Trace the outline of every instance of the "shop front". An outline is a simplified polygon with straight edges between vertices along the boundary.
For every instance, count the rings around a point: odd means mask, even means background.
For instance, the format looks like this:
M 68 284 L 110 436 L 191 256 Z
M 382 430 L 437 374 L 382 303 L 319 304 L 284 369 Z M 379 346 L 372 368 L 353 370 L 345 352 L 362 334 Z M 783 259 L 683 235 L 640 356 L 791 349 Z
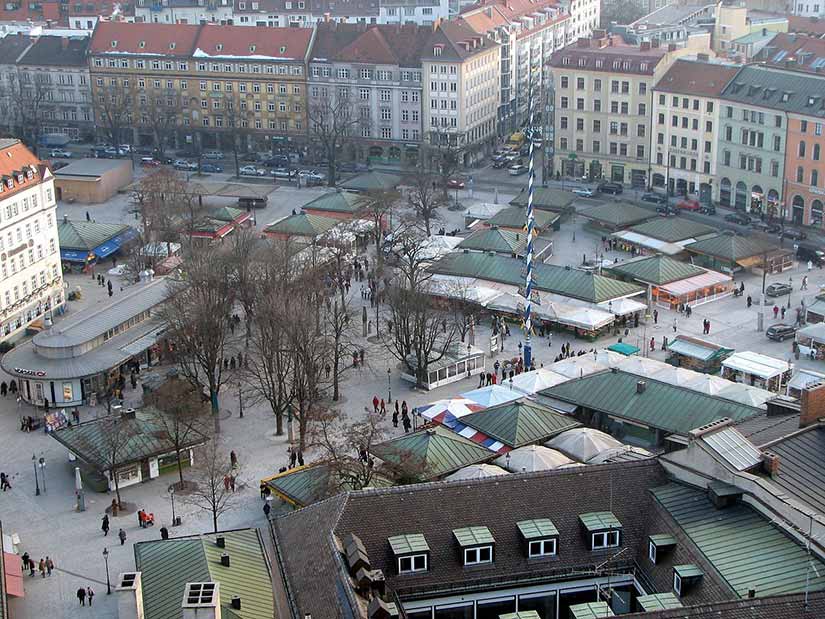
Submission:
M 480 374 L 485 371 L 485 356 L 482 350 L 473 346 L 458 344 L 446 352 L 441 359 L 428 365 L 426 376 L 421 387 L 430 390 Z M 415 372 L 411 372 L 406 366 L 401 374 L 402 379 L 414 384 L 418 382 Z M 407 362 L 411 367 L 415 368 L 415 357 L 409 357 Z
M 792 375 L 793 369 L 791 362 L 778 359 L 750 351 L 743 351 L 732 355 L 722 362 L 722 377 L 732 381 L 779 393 L 785 389 Z
M 715 271 L 708 270 L 700 275 L 658 286 L 652 287 L 652 294 L 658 306 L 670 309 L 677 309 L 680 305 L 693 307 L 733 295 L 734 286 L 732 277 Z

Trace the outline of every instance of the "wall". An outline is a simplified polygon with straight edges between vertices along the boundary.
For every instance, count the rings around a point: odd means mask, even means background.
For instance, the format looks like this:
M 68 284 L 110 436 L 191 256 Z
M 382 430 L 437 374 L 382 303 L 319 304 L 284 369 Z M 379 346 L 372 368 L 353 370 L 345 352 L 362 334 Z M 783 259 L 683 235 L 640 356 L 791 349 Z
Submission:
M 823 133 L 825 119 L 798 115 L 789 115 L 787 140 L 785 152 L 785 199 L 787 217 L 794 221 L 800 221 L 806 225 L 822 226 L 825 201 L 825 137 Z M 804 143 L 804 156 L 800 150 L 800 143 Z M 815 158 L 817 147 L 819 157 Z M 799 175 L 801 167 L 801 181 Z
M 87 178 L 77 177 L 57 178 L 55 182 L 56 188 L 60 190 L 60 201 L 74 201 L 84 204 L 99 204 L 107 201 L 121 189 L 131 183 L 133 178 L 130 160 L 120 160 L 118 167 L 107 171 L 99 177 L 91 177 Z

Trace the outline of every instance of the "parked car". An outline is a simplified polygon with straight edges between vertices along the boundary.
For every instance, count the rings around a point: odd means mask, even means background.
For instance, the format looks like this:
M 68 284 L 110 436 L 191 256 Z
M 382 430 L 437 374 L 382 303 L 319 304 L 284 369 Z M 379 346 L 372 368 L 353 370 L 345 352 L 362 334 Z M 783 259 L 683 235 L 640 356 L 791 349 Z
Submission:
M 594 196 L 594 191 L 589 188 L 575 188 L 571 192 L 580 197 L 584 197 L 589 198 Z
M 780 323 L 780 324 L 771 325 L 766 331 L 766 336 L 773 341 L 783 341 L 789 338 L 793 338 L 796 332 L 796 327 L 789 325 Z
M 205 151 L 202 156 L 204 159 L 215 160 L 223 160 L 223 153 L 219 151 L 213 150 Z
M 462 179 L 456 178 L 452 178 L 447 181 L 447 187 L 451 189 L 465 189 L 465 183 Z
M 801 242 L 796 245 L 796 254 L 798 259 L 805 262 L 810 261 L 815 265 L 820 267 L 825 261 L 825 251 L 810 243 L 805 243 Z
M 303 170 L 298 173 L 299 180 L 307 186 L 320 185 L 324 183 L 325 179 L 324 175 L 314 170 Z
M 276 167 L 271 170 L 270 174 L 276 178 L 287 179 L 292 178 L 295 174 L 295 172 L 287 168 L 283 167 Z
M 767 286 L 765 290 L 765 294 L 770 297 L 776 297 L 781 296 L 788 295 L 792 292 L 792 288 L 789 284 L 783 283 L 774 283 Z
M 755 230 L 773 234 L 777 233 L 781 231 L 781 227 L 779 224 L 762 222 L 761 220 L 753 221 L 752 228 Z
M 157 167 L 161 165 L 160 161 L 157 160 L 152 157 L 142 157 L 140 161 L 140 165 L 144 167 Z
M 701 206 L 698 200 L 692 199 L 683 199 L 677 203 L 677 208 L 681 210 L 692 211 L 698 212 L 700 210 Z
M 803 240 L 807 238 L 807 234 L 803 231 L 792 228 L 784 228 L 781 233 L 781 237 L 796 240 Z
M 641 201 L 653 204 L 660 205 L 667 205 L 668 201 L 667 197 L 661 194 L 655 193 L 646 193 L 641 197 Z
M 520 164 L 517 164 L 509 166 L 508 171 L 509 175 L 513 176 L 517 176 L 522 175 L 527 173 L 529 169 L 528 167 Z
M 72 158 L 72 153 L 66 150 L 54 149 L 49 152 L 49 158 Z
M 110 147 L 106 147 L 103 152 L 107 156 L 112 158 L 125 157 L 128 152 L 120 148 Z
M 191 171 L 195 171 L 199 168 L 196 163 L 183 160 L 174 160 L 173 167 L 178 170 Z
M 735 223 L 741 225 L 749 225 L 751 222 L 751 218 L 747 214 L 739 212 L 736 212 L 727 214 L 724 218 L 726 222 Z
M 131 153 L 133 149 L 132 148 L 129 144 L 121 144 L 117 147 L 125 153 Z
M 702 206 L 699 211 L 700 213 L 708 215 L 715 215 L 716 213 L 716 207 L 712 205 L 709 205 L 705 204 L 707 205 L 702 205 Z
M 507 167 L 509 163 L 507 160 L 502 157 L 502 158 L 493 161 L 492 167 L 495 169 L 501 169 Z
M 673 216 L 678 214 L 678 210 L 671 206 L 667 204 L 661 204 L 656 207 L 656 211 L 659 215 L 667 217 L 668 216 Z
M 598 187 L 598 191 L 601 193 L 616 195 L 623 193 L 623 187 L 620 183 L 614 182 L 602 182 Z
M 504 155 L 504 159 L 509 162 L 515 161 L 515 160 L 519 158 L 519 155 L 517 151 L 509 151 Z
M 251 165 L 245 165 L 247 166 L 242 166 L 239 170 L 240 175 L 249 176 L 266 176 L 266 171 Z
M 202 163 L 200 166 L 200 171 L 208 173 L 218 173 L 223 172 L 223 168 L 219 165 L 208 163 Z

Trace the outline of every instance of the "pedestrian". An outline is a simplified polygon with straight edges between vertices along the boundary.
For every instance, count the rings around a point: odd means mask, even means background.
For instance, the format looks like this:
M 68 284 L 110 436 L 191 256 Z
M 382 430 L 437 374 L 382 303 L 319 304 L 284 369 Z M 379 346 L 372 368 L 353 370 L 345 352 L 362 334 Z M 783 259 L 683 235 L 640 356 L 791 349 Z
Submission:
M 88 601 L 88 605 L 91 607 L 92 606 L 93 598 L 95 594 L 91 587 L 89 586 L 86 591 L 86 596 Z
M 38 564 L 38 569 L 40 573 L 42 578 L 46 578 L 46 568 L 45 559 L 41 558 Z
M 364 349 L 361 349 L 359 353 L 360 361 L 360 363 L 363 367 L 364 363 L 365 353 Z
M 138 522 L 140 528 L 145 528 L 144 524 L 145 520 L 145 516 L 144 512 L 141 508 L 137 513 Z
M 803 276 L 802 281 L 802 287 L 801 285 L 802 290 L 807 290 L 808 277 L 807 276 Z
M 236 490 L 235 485 L 236 487 L 236 479 L 234 475 L 230 475 L 229 478 L 230 487 L 233 494 Z
M 808 272 L 812 271 L 813 265 L 812 261 L 808 259 L 807 264 L 807 268 Z
M 226 474 L 223 479 L 223 483 L 225 491 L 228 492 L 230 489 L 230 475 Z
M 11 486 L 9 482 L 9 476 L 5 473 L 0 473 L 0 487 L 4 493 L 7 489 L 11 489 Z
M 673 320 L 673 324 L 672 326 L 674 334 L 677 330 L 678 322 L 676 318 L 674 318 Z
M 294 468 L 296 465 L 297 457 L 297 453 L 294 449 L 293 451 L 290 447 L 290 461 L 289 468 Z
M 86 214 L 86 220 L 87 222 L 91 222 L 91 219 L 89 211 L 86 211 L 85 216 Z
M 46 561 L 47 576 L 51 576 L 54 568 L 54 564 L 52 560 L 51 560 L 49 556 L 46 556 L 45 563 Z
M 408 416 L 408 412 L 409 410 L 406 401 L 402 401 L 401 410 L 402 418 Z
M 744 291 L 745 287 L 744 282 L 740 282 L 740 293 L 744 293 Z
M 265 490 L 267 487 L 265 483 L 263 481 L 260 485 L 260 496 L 262 500 L 265 499 Z
M 774 305 L 773 310 L 774 320 L 776 320 L 778 316 L 779 309 L 777 305 Z
M 385 400 L 382 398 L 381 397 L 380 404 L 380 411 L 382 415 L 385 415 L 386 413 L 386 409 Z
M 751 308 L 752 304 L 752 297 L 749 295 L 747 298 L 747 308 Z
M 7 393 L 7 385 L 5 381 L 3 381 L 0 385 L 0 394 L 4 397 L 6 397 Z
M 709 334 L 710 334 L 711 328 L 711 323 L 710 319 L 707 319 L 707 329 L 706 333 Z
M 30 570 L 30 576 L 33 577 L 35 576 L 35 570 L 36 566 L 34 560 L 30 558 L 29 557 L 29 561 L 28 566 Z
M 121 545 L 124 545 L 127 537 L 125 530 L 121 528 L 119 531 L 118 536 L 120 540 Z
M 230 450 L 230 464 L 232 469 L 236 468 L 238 463 L 237 460 L 237 456 L 233 449 L 231 452 Z
M 496 360 L 494 364 L 494 370 L 495 374 L 498 374 L 500 369 L 500 364 L 499 360 Z
M 654 323 L 654 324 L 658 324 L 658 310 L 654 309 L 653 313 Z
M 409 433 L 411 426 L 411 424 L 409 416 L 405 416 L 402 421 L 405 433 Z
M 268 519 L 271 509 L 269 502 L 265 502 L 263 506 L 263 512 Z
M 164 526 L 162 526 L 160 530 L 160 533 L 162 540 L 167 540 L 169 537 L 169 533 L 168 529 Z
M 484 386 L 485 378 L 485 377 L 484 373 L 480 373 L 479 376 L 479 382 L 478 387 L 480 388 Z
M 86 591 L 84 587 L 79 587 L 77 591 L 76 595 L 78 599 L 81 606 L 85 606 Z
M 784 305 L 783 305 L 781 309 L 781 317 L 783 321 L 785 318 L 786 309 Z
M 379 410 L 379 400 L 377 396 L 378 395 L 374 395 L 372 402 L 373 403 L 374 413 L 377 414 Z
M 108 536 L 108 533 L 110 528 L 109 519 L 108 515 L 104 514 L 102 521 L 101 529 L 103 530 L 104 534 L 104 536 Z
M 301 450 L 299 449 L 297 453 L 297 461 L 299 466 L 304 466 L 304 460 L 303 455 Z
M 651 337 L 650 344 L 650 351 L 654 351 L 655 349 L 655 338 L 653 337 Z
M 325 374 L 327 379 L 329 379 L 331 371 L 331 367 L 329 363 L 328 362 L 325 366 Z

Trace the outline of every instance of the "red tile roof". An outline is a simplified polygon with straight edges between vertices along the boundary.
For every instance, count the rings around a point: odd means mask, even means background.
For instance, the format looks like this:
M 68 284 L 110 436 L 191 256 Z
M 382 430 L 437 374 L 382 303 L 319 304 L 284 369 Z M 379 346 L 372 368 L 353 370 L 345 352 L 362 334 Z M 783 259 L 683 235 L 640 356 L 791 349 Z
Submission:
M 680 59 L 672 65 L 668 71 L 655 86 L 655 90 L 665 92 L 713 97 L 720 96 L 727 84 L 734 78 L 740 67 L 736 65 L 727 65 Z
M 46 168 L 29 149 L 18 140 L 9 139 L 0 141 L 0 181 L 2 181 L 2 189 L 0 189 L 0 201 L 8 196 L 40 182 L 45 174 L 51 175 Z M 8 186 L 7 182 L 12 182 L 12 188 Z M 28 176 L 28 172 L 33 173 L 30 179 Z
M 0 2 L 0 21 L 31 21 L 37 23 L 48 22 L 52 26 L 69 26 L 69 17 L 76 15 L 112 17 L 116 6 L 120 15 L 134 15 L 134 7 L 131 2 L 112 0 L 70 0 L 64 3 L 53 0 L 46 0 L 40 3 L 28 2 L 21 2 L 20 8 L 7 8 L 6 4 Z M 8 6 L 15 6 L 10 2 Z
M 753 61 L 770 66 L 805 72 L 818 73 L 825 71 L 825 61 L 825 39 L 797 34 L 779 33 L 754 57 Z
M 89 50 L 89 54 L 122 53 L 174 56 L 182 57 L 191 56 L 195 49 L 195 43 L 202 26 L 198 25 L 143 23 L 109 22 L 98 22 L 93 35 Z
M 609 37 L 604 39 L 581 39 L 552 54 L 549 64 L 554 67 L 593 71 L 603 71 L 608 73 L 653 75 L 658 64 L 667 52 L 665 47 L 644 47 L 625 44 L 619 37 Z
M 255 56 L 271 58 L 304 60 L 314 32 L 309 28 L 282 28 L 270 27 L 264 28 L 241 26 L 208 24 L 203 26 L 195 42 L 195 57 L 242 57 Z
M 311 58 L 342 61 L 394 65 L 405 67 L 420 67 L 420 58 L 432 34 L 432 30 L 429 26 L 406 25 L 375 25 L 319 23 Z
M 788 15 L 788 32 L 809 34 L 816 36 L 821 36 L 825 35 L 825 19 Z
M 518 36 L 521 37 L 569 18 L 569 14 L 565 13 L 556 0 L 482 0 L 462 10 L 459 19 L 478 33 L 484 33 L 498 27 L 521 21 L 521 17 L 528 17 L 545 9 L 555 9 L 557 14 L 543 23 L 535 25 L 532 29 L 526 29 L 520 32 Z

